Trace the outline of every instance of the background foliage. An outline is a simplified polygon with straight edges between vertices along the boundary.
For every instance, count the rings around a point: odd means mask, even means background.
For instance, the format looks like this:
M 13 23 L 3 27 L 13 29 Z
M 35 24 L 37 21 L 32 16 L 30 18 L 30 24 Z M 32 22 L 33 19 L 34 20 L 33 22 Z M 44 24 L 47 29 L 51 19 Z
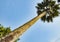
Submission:
M 4 35 L 5 36 L 11 32 L 11 31 L 10 27 L 5 27 L 0 24 L 0 37 L 1 39 Z M 14 42 L 16 42 L 20 39 L 18 39 Z

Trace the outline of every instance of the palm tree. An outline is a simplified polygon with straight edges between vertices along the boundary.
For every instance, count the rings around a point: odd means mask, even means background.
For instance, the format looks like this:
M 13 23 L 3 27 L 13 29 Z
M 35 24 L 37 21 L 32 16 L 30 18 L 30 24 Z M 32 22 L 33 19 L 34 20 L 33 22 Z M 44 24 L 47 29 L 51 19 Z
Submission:
M 29 26 L 30 28 L 37 20 L 41 18 L 41 20 L 45 22 L 45 21 L 49 22 L 53 22 L 53 18 L 59 16 L 58 8 L 59 10 L 58 4 L 55 4 L 55 1 L 49 0 L 44 0 L 46 1 L 42 0 L 44 1 L 42 3 L 38 3 L 36 7 L 37 9 L 37 13 L 38 15 L 31 20 L 24 24 L 25 25 L 20 26 L 16 29 L 4 37 L 3 36 L 1 40 L 0 41 L 1 42 L 5 42 L 3 41 L 8 42 L 6 41 L 10 42 L 14 42 L 17 38 L 18 40 L 18 37 L 22 35 L 28 28 L 29 30 Z

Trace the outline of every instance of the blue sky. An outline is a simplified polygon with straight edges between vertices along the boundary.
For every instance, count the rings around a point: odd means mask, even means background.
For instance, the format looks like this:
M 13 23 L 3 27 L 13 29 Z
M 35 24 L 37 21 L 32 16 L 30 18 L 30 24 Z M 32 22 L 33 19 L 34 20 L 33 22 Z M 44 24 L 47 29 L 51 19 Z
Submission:
M 25 23 L 30 20 L 36 16 L 37 16 L 36 10 L 37 11 L 35 7 L 37 4 L 38 3 L 42 1 L 43 0 L 0 0 L 0 24 L 4 25 L 5 27 L 9 27 L 10 26 L 12 30 L 13 30 Z M 40 20 L 37 21 L 34 25 L 29 28 L 31 29 L 29 29 L 21 36 L 19 41 L 17 42 L 55 42 L 59 37 L 60 39 L 60 19 L 59 21 L 60 17 L 56 17 L 58 18 L 54 18 L 54 22 L 52 23 L 46 23 L 48 22 L 44 23 Z M 60 40 L 58 41 L 56 42 L 60 42 Z

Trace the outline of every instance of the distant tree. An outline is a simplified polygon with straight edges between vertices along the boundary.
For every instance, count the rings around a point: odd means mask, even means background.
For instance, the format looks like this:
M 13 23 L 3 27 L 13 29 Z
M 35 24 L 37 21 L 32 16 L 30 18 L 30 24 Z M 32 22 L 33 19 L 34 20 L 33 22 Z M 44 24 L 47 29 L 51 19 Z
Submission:
M 10 27 L 5 27 L 0 24 L 0 38 L 10 33 L 11 31 Z
M 0 38 L 4 37 L 5 36 L 11 32 L 11 31 L 10 27 L 5 27 L 0 24 Z M 20 39 L 18 39 L 14 42 L 16 42 Z

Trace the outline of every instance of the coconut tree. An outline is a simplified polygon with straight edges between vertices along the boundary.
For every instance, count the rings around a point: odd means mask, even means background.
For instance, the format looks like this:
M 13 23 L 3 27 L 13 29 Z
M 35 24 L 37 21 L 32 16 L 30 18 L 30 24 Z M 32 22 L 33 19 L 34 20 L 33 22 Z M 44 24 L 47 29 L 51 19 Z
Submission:
M 55 1 L 49 0 L 43 0 L 43 2 L 42 3 L 38 3 L 36 7 L 37 9 L 37 13 L 38 15 L 31 20 L 21 26 L 20 26 L 16 29 L 4 37 L 3 36 L 1 40 L 0 41 L 1 42 L 8 42 L 6 41 L 10 42 L 14 42 L 17 38 L 18 40 L 19 35 L 20 36 L 30 27 L 39 19 L 41 18 L 41 20 L 45 22 L 45 21 L 49 22 L 53 22 L 53 18 L 59 16 L 59 12 L 58 11 L 59 7 L 58 4 L 55 4 Z

